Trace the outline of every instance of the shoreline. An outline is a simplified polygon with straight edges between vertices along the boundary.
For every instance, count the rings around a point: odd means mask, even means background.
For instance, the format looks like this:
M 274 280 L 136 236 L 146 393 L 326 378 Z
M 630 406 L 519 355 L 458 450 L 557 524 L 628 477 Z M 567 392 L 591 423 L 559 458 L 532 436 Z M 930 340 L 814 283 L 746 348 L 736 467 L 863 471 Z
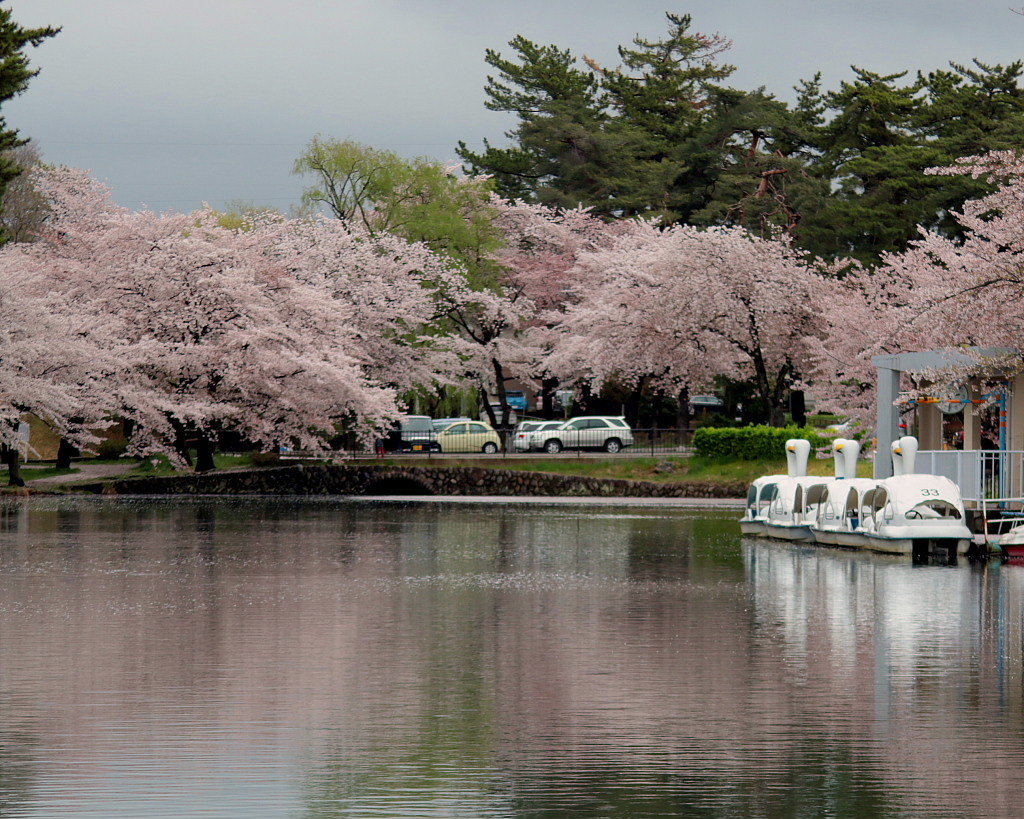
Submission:
M 238 493 L 232 494 L 179 493 L 157 494 L 113 494 L 51 491 L 41 492 L 12 492 L 0 492 L 0 500 L 30 500 L 34 499 L 59 500 L 71 498 L 88 502 L 183 501 L 293 501 L 386 504 L 414 504 L 483 505 L 573 507 L 585 506 L 611 508 L 743 510 L 744 499 L 734 498 L 648 497 L 610 496 L 521 496 L 499 495 L 407 495 L 279 494 Z

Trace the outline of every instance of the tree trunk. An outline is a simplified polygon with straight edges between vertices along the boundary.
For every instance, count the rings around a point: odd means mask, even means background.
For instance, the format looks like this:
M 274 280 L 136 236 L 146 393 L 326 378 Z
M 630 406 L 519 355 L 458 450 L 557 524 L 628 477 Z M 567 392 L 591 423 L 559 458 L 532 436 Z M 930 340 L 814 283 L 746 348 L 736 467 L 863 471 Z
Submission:
M 806 426 L 807 420 L 805 396 L 803 390 L 791 390 L 790 399 L 791 414 L 795 425 L 801 427 Z
M 187 434 L 184 426 L 173 420 L 170 423 L 175 432 L 174 449 L 186 464 L 191 468 L 193 465 L 187 442 Z
M 498 425 L 493 409 L 491 405 L 487 391 L 485 387 L 481 386 L 479 389 L 479 398 L 485 413 L 492 428 L 497 429 Z
M 502 365 L 496 358 L 492 358 L 492 366 L 495 379 L 497 394 L 501 410 L 500 429 L 508 429 L 510 425 L 509 422 L 509 407 L 507 401 L 507 394 L 505 388 L 505 378 Z
M 689 429 L 691 420 L 689 399 L 690 395 L 688 387 L 683 386 L 680 390 L 678 394 L 677 414 L 676 419 L 677 429 L 679 429 L 683 438 L 684 443 L 689 443 Z
M 774 390 L 770 393 L 769 402 L 772 426 L 783 426 L 785 422 L 785 412 L 787 408 L 785 397 L 790 375 L 790 368 L 788 363 L 782 366 L 776 376 Z
M 65 439 L 63 437 L 59 443 L 56 460 L 56 469 L 71 469 L 71 459 L 76 457 L 80 454 L 79 450 Z
M 639 378 L 636 385 L 627 399 L 625 411 L 626 411 L 626 419 L 630 426 L 634 428 L 638 427 L 640 404 L 643 392 L 647 379 L 646 375 Z
M 790 372 L 789 363 L 784 364 L 776 375 L 773 386 L 769 377 L 766 364 L 758 349 L 752 357 L 755 374 L 755 380 L 758 395 L 763 401 L 769 414 L 769 425 L 779 428 L 785 424 L 785 403 L 783 399 L 789 379 Z
M 546 420 L 550 420 L 554 418 L 554 392 L 559 383 L 558 379 L 554 378 L 544 378 L 541 383 L 541 391 L 542 407 L 541 411 L 542 417 Z
M 21 487 L 25 486 L 25 482 L 21 475 L 20 464 L 20 453 L 16 447 L 11 447 L 3 444 L 0 448 L 0 458 L 7 467 L 9 471 L 9 478 L 8 485 L 11 486 Z
M 214 455 L 216 448 L 215 438 L 206 432 L 205 434 L 200 435 L 197 445 L 197 455 L 195 468 L 196 472 L 207 472 L 215 469 Z

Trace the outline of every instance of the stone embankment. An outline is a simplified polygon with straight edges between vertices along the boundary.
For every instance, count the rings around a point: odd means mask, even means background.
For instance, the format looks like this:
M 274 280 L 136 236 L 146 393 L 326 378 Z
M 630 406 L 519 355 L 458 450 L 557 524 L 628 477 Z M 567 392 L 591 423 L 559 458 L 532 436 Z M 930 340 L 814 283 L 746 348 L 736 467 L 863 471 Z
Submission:
M 734 498 L 743 496 L 747 487 L 739 482 L 719 483 L 691 481 L 657 482 L 567 476 L 545 473 L 466 467 L 414 467 L 354 464 L 350 465 L 304 465 L 165 477 L 131 478 L 74 485 L 74 491 L 128 495 L 179 494 L 236 495 L 473 495 L 573 497 Z

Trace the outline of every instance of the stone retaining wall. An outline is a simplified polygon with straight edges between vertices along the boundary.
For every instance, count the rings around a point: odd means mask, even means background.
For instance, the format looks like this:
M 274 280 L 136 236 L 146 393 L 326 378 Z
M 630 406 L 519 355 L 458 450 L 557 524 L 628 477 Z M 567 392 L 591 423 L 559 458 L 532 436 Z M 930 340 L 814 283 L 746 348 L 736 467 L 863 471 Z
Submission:
M 556 475 L 544 473 L 467 467 L 409 467 L 366 464 L 362 465 L 304 465 L 179 476 L 121 479 L 108 482 L 77 485 L 75 490 L 121 494 L 202 494 L 225 495 L 250 494 L 291 495 L 467 495 L 733 498 L 745 496 L 746 486 L 738 482 L 725 484 L 683 481 L 662 483 Z

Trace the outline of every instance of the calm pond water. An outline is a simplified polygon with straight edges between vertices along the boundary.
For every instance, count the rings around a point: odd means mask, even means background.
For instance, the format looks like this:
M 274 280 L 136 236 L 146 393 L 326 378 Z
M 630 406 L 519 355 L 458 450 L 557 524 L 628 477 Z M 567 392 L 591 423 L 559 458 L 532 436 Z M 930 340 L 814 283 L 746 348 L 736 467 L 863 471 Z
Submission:
M 62 500 L 0 505 L 0 817 L 661 817 L 995 817 L 1024 815 L 1024 723 L 1022 677 L 1024 566 L 911 567 L 905 560 L 741 540 L 733 513 L 650 509 L 260 500 L 226 502 Z

